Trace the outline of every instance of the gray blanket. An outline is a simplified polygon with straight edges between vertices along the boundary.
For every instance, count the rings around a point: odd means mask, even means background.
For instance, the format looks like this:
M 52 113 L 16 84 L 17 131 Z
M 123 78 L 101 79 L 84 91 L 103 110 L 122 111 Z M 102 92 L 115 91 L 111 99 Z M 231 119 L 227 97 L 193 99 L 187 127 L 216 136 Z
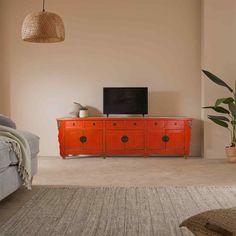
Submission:
M 18 170 L 19 174 L 22 179 L 25 186 L 29 189 L 31 189 L 31 155 L 29 146 L 28 142 L 17 130 L 4 126 L 0 126 L 0 142 L 8 143 L 9 147 L 9 151 L 12 150 L 15 154 L 18 160 Z

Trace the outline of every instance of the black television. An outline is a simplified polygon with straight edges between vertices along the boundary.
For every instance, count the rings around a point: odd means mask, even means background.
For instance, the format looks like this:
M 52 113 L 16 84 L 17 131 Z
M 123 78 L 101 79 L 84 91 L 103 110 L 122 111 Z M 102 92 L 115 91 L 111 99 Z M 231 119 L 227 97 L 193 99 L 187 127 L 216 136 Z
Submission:
M 103 114 L 105 114 L 108 116 L 111 114 L 142 114 L 143 116 L 148 113 L 148 88 L 146 87 L 104 87 L 103 90 Z

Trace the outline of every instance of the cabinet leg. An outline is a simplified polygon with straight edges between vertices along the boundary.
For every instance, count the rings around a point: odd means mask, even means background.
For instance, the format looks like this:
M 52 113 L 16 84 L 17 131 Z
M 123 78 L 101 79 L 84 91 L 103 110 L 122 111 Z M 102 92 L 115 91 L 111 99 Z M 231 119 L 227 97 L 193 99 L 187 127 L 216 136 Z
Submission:
M 184 159 L 187 159 L 185 160 L 189 159 L 189 156 L 188 155 L 184 155 Z
M 63 158 L 61 159 L 65 159 L 67 155 L 64 151 L 60 151 L 60 156 Z
M 108 157 L 106 155 L 102 155 L 103 159 L 106 159 Z

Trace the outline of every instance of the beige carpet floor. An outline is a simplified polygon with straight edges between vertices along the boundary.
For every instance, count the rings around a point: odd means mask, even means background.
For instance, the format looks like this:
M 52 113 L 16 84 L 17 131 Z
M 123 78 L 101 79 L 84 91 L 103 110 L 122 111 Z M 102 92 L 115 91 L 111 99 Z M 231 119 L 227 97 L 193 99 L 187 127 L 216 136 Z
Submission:
M 206 210 L 220 208 L 236 206 L 236 187 L 142 187 L 131 188 L 107 187 L 98 188 L 88 187 L 45 187 L 38 187 L 38 189 L 26 203 L 23 207 L 18 210 L 13 216 L 0 227 L 0 236 L 27 236 L 38 235 L 46 236 L 50 235 L 55 236 L 116 236 L 184 236 L 193 235 L 185 228 L 178 228 L 181 221 L 193 215 Z
M 63 160 L 58 157 L 39 157 L 39 170 L 37 175 L 34 179 L 34 187 L 32 191 L 28 191 L 23 187 L 0 202 L 0 226 L 10 219 L 21 207 L 29 201 L 29 199 L 41 189 L 40 185 L 65 185 L 88 186 L 120 186 L 124 187 L 137 186 L 207 186 L 212 185 L 217 186 L 236 185 L 236 164 L 230 164 L 223 160 L 206 160 L 198 158 L 193 158 L 186 160 L 179 158 L 150 158 L 146 159 L 142 158 L 109 158 L 105 160 L 100 158 L 72 158 L 67 160 Z
M 4 199 L 0 201 L 0 226 L 2 225 L 8 220 L 25 204 L 32 198 L 32 196 L 36 194 L 40 189 L 40 187 L 38 186 L 33 186 L 32 190 L 30 191 L 25 188 L 23 186 L 20 188 L 15 192 L 10 195 Z
M 226 160 L 206 160 L 198 158 L 191 158 L 188 160 L 181 158 L 158 157 L 160 158 L 147 158 L 139 157 L 135 158 L 125 157 L 121 158 L 117 157 L 104 159 L 88 157 L 84 158 L 74 158 L 63 160 L 59 157 L 39 157 L 39 170 L 37 175 L 34 179 L 34 185 L 68 185 L 91 186 L 124 186 L 128 187 L 135 186 L 177 186 L 200 185 L 231 185 L 236 184 L 236 164 L 227 163 Z

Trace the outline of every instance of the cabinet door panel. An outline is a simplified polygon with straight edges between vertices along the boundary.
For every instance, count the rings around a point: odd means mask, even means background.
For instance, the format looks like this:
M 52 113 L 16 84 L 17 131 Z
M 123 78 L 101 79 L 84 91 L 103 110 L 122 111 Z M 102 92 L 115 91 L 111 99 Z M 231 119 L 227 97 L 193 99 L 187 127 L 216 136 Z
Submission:
M 126 143 L 125 141 L 125 149 L 128 150 L 144 150 L 144 135 L 144 131 L 140 130 L 130 130 L 126 132 L 124 132 L 128 139 Z
M 83 135 L 86 139 L 86 140 L 83 144 L 83 149 L 89 151 L 98 152 L 102 152 L 103 136 L 103 130 L 89 129 L 84 131 Z
M 165 133 L 164 129 L 161 129 L 157 130 L 148 130 L 147 139 L 147 149 L 156 150 L 164 150 L 165 148 L 165 143 L 162 139 L 165 134 Z
M 124 144 L 121 140 L 122 136 L 124 135 L 124 131 L 118 130 L 108 130 L 106 134 L 106 149 L 109 151 L 107 152 L 112 151 L 123 151 L 124 149 Z
M 184 137 L 184 130 L 166 130 L 166 136 L 170 137 L 169 138 L 168 142 L 166 142 L 166 149 L 168 150 L 173 149 L 177 150 L 184 149 L 185 144 L 184 141 L 185 140 Z
M 80 142 L 80 138 L 82 134 L 82 130 L 78 129 L 65 129 L 65 149 L 68 150 L 81 150 L 82 148 L 82 143 Z

